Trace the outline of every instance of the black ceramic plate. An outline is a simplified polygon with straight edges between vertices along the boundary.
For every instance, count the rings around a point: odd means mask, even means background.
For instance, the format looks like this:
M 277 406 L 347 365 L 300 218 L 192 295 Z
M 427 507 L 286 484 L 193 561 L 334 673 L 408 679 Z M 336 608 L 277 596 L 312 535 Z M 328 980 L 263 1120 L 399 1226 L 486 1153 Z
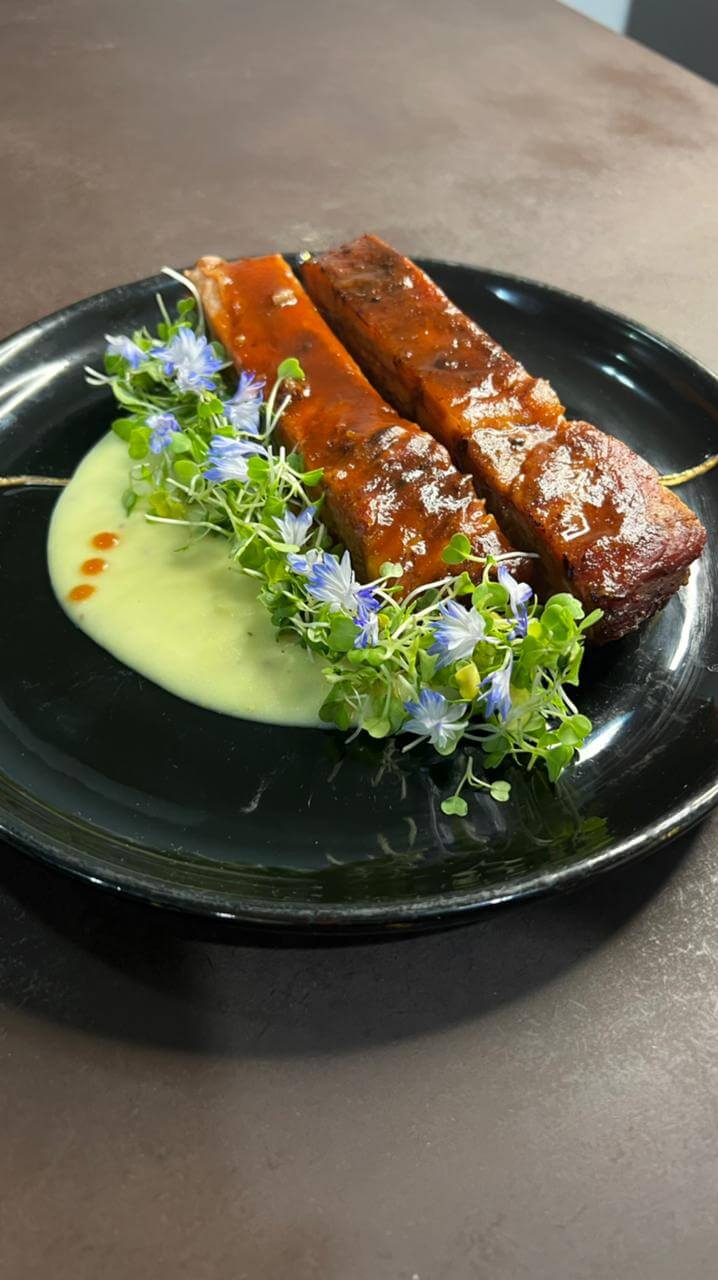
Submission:
M 708 547 L 689 584 L 641 634 L 588 655 L 578 702 L 596 726 L 581 759 L 553 789 L 541 774 L 514 774 L 509 804 L 474 797 L 467 819 L 443 817 L 439 801 L 452 787 L 462 763 L 359 738 L 348 746 L 337 732 L 278 728 L 218 715 L 176 698 L 124 667 L 72 625 L 53 598 L 46 568 L 44 543 L 56 491 L 39 489 L 0 492 L 0 562 L 2 570 L 2 663 L 0 679 L 0 826 L 15 843 L 85 878 L 162 904 L 261 924 L 342 929 L 436 922 L 573 881 L 640 854 L 674 837 L 708 811 L 718 797 L 718 608 L 715 566 L 718 526 L 713 475 L 681 491 L 709 529 Z M 685 469 L 717 448 L 718 381 L 681 351 L 618 315 L 539 284 L 469 267 L 432 262 L 424 264 L 448 294 L 533 371 L 551 379 L 572 415 L 593 421 L 626 441 L 663 472 Z M 172 303 L 181 290 L 164 278 L 153 278 L 86 300 L 35 325 L 0 345 L 0 474 L 68 475 L 112 419 L 111 399 L 83 382 L 83 365 L 100 360 L 104 334 L 154 322 L 157 289 Z

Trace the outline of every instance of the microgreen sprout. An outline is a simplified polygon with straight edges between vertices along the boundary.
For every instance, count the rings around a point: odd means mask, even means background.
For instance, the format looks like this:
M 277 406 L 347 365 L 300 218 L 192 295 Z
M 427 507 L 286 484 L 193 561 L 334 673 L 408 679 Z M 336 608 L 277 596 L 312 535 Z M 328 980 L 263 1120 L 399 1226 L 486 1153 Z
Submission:
M 472 789 L 486 791 L 496 801 L 502 803 L 508 801 L 510 794 L 510 785 L 507 781 L 500 779 L 489 781 L 476 775 L 474 771 L 474 756 L 469 754 L 464 772 L 453 794 L 442 801 L 441 806 L 443 814 L 464 817 L 468 812 L 468 805 L 461 793 L 466 786 Z

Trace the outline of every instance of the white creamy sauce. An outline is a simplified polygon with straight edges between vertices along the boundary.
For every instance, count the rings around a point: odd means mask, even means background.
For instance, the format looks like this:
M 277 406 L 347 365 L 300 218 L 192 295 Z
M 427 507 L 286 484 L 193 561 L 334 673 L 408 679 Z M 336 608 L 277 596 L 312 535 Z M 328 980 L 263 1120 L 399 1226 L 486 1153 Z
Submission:
M 268 614 L 258 602 L 255 584 L 230 565 L 225 540 L 210 536 L 186 548 L 187 530 L 148 522 L 139 510 L 127 518 L 119 500 L 127 484 L 128 462 L 126 446 L 112 434 L 102 439 L 83 460 L 55 507 L 49 531 L 48 559 L 51 582 L 60 603 L 74 623 L 118 659 L 176 695 L 216 711 L 265 722 L 307 726 L 318 725 L 318 710 L 328 690 L 317 661 L 291 641 L 278 642 Z M 104 531 L 118 535 L 118 544 L 105 550 L 92 545 L 94 537 Z M 108 567 L 94 575 L 82 571 L 87 559 L 102 559 Z M 78 601 L 68 597 L 79 584 L 95 587 L 90 596 Z

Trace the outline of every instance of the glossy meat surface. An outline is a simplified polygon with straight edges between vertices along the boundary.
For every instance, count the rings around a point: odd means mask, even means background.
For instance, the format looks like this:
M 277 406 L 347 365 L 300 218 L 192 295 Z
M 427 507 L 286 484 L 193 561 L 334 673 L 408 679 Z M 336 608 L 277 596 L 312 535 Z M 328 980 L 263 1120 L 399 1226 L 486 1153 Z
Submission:
M 282 442 L 301 453 L 308 468 L 324 467 L 324 519 L 349 549 L 357 574 L 366 581 L 375 577 L 386 560 L 403 564 L 403 592 L 449 573 L 440 556 L 453 534 L 465 533 L 477 555 L 500 554 L 510 549 L 467 476 L 456 470 L 446 450 L 430 434 L 402 418 L 383 401 L 325 323 L 282 257 L 274 256 L 228 263 L 218 258 L 203 257 L 189 276 L 199 288 L 211 327 L 239 368 L 258 373 L 271 386 L 282 359 L 296 356 L 306 373 L 306 381 L 292 387 L 292 400 L 281 421 Z
M 568 589 L 581 599 L 587 609 L 602 607 L 604 616 L 592 638 L 605 641 L 626 634 L 659 609 L 687 578 L 690 563 L 703 551 L 706 533 L 695 515 L 671 492 L 663 487 L 655 470 L 621 442 L 587 423 L 566 421 L 561 404 L 548 382 L 532 376 L 467 316 L 463 315 L 422 271 L 377 238 L 366 235 L 340 249 L 318 255 L 301 269 L 307 290 L 377 388 L 403 412 L 416 419 L 449 449 L 457 465 L 472 474 L 477 490 L 510 540 L 541 555 L 543 589 Z

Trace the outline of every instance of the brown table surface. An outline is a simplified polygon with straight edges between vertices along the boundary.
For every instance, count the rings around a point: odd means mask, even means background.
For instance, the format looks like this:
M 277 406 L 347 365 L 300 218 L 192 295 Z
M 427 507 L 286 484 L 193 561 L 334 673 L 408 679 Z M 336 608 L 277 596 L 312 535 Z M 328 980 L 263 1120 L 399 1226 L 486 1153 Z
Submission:
M 1 1022 L 0 1269 L 4 1280 L 123 1280 L 127 1277 L 325 1280 L 704 1280 L 717 1274 L 718 820 L 668 850 L 573 894 L 483 918 L 471 928 L 401 942 L 304 950 L 225 939 L 76 885 L 6 848 L 0 850 Z M 238 254 L 330 244 L 371 227 L 411 253 L 454 257 L 538 277 L 630 313 L 716 365 L 718 93 L 705 82 L 547 0 L 307 0 L 248 4 L 235 0 L 5 1 L 0 14 L 2 326 L 8 331 L 76 298 L 210 251 Z

